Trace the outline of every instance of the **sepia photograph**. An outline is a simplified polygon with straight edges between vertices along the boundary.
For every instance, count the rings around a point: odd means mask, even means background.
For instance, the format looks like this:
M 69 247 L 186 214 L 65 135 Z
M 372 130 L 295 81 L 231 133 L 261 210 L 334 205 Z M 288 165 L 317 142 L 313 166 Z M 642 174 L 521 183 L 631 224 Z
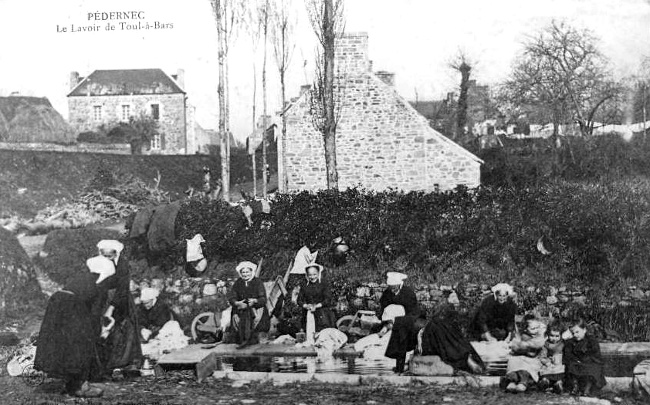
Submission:
M 650 402 L 650 138 L 650 0 L 460 0 L 449 2 L 421 0 L 0 0 L 0 393 L 0 404 L 239 404 L 328 405 L 347 404 L 640 405 Z

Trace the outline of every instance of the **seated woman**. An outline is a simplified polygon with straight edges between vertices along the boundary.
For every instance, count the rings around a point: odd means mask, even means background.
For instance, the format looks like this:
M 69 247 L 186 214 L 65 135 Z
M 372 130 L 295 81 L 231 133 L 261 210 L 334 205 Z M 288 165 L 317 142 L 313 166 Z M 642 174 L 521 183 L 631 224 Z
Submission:
M 336 319 L 331 309 L 332 301 L 330 288 L 327 281 L 322 280 L 323 266 L 312 262 L 305 267 L 305 273 L 307 282 L 300 290 L 297 301 L 299 306 L 303 309 L 302 324 L 303 330 L 312 335 L 307 337 L 307 341 L 313 341 L 313 334 L 327 328 L 336 328 Z M 312 331 L 308 319 L 313 316 L 314 327 Z
M 415 292 L 409 287 L 404 285 L 404 281 L 407 277 L 405 274 L 397 272 L 387 272 L 387 283 L 388 287 L 382 294 L 380 301 L 380 313 L 383 314 L 384 310 L 390 305 L 399 305 L 403 306 L 407 316 L 412 316 L 417 317 L 419 314 L 419 308 Z
M 526 325 L 524 331 L 516 338 L 511 343 L 511 356 L 508 361 L 506 375 L 502 378 L 501 383 L 502 388 L 509 392 L 524 392 L 529 388 L 537 384 L 539 380 L 540 370 L 542 365 L 541 360 L 541 353 L 546 342 L 545 331 L 546 333 L 546 325 L 540 321 L 533 315 L 527 315 L 524 319 Z
M 141 291 L 140 300 L 138 307 L 138 315 L 139 331 L 142 342 L 146 342 L 156 337 L 158 333 L 166 323 L 173 320 L 173 314 L 169 306 L 162 301 L 158 299 L 159 291 L 153 288 L 145 288 Z
M 476 339 L 487 341 L 504 341 L 508 342 L 513 338 L 515 329 L 515 316 L 517 308 L 513 298 L 513 289 L 510 285 L 503 283 L 499 283 L 492 288 L 493 294 L 485 298 L 481 303 L 473 319 L 470 329 Z
M 396 359 L 396 367 L 392 370 L 399 374 L 403 373 L 405 368 L 407 353 L 416 350 L 418 343 L 418 334 L 426 324 L 426 319 L 422 316 L 411 316 L 408 315 L 400 317 L 396 317 L 393 324 L 389 342 L 385 353 L 385 357 Z
M 266 306 L 266 292 L 262 281 L 255 277 L 255 273 L 257 265 L 248 261 L 243 261 L 235 268 L 240 277 L 233 285 L 228 294 L 228 300 L 232 308 L 232 314 L 230 330 L 230 335 L 238 345 L 238 349 L 259 342 L 258 334 L 261 332 L 268 332 L 270 325 L 270 318 Z
M 383 358 L 390 340 L 392 333 L 393 324 L 396 318 L 405 316 L 405 312 L 403 306 L 391 304 L 384 311 L 381 318 L 381 329 L 378 333 L 374 333 L 360 339 L 354 344 L 355 351 L 359 352 L 363 352 L 363 357 L 371 359 Z
M 458 314 L 452 306 L 445 302 L 437 307 L 431 318 L 424 328 L 421 334 L 419 353 L 424 356 L 431 355 L 438 355 L 442 361 L 452 366 L 454 371 L 459 370 L 480 374 L 484 372 L 484 365 L 479 355 L 463 335 L 460 327 L 457 322 Z
M 586 322 L 582 319 L 578 319 L 571 324 L 570 331 L 573 337 L 565 341 L 563 356 L 563 361 L 565 365 L 565 377 L 567 384 L 567 388 L 573 393 L 588 396 L 604 387 L 606 383 L 604 376 L 604 363 L 601 355 L 599 343 L 595 336 L 588 332 Z

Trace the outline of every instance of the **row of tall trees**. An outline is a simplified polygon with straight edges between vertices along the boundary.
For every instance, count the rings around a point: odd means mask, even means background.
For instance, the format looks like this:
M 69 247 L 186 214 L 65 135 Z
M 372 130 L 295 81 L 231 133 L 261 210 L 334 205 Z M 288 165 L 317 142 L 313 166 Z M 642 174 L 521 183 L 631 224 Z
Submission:
M 252 49 L 254 54 L 253 76 L 252 131 L 257 133 L 257 67 L 255 60 L 260 40 L 262 41 L 262 126 L 261 130 L 262 166 L 267 168 L 267 149 L 266 130 L 269 126 L 267 73 L 268 47 L 270 41 L 272 48 L 280 81 L 282 109 L 286 106 L 286 75 L 289 68 L 295 46 L 294 30 L 296 25 L 291 12 L 293 5 L 292 0 L 210 0 L 218 32 L 218 61 L 219 69 L 218 94 L 220 151 L 222 174 L 222 187 L 224 199 L 229 199 L 230 166 L 230 125 L 229 118 L 228 51 L 235 34 L 243 26 L 252 40 Z M 338 179 L 336 168 L 335 138 L 336 130 L 336 115 L 334 93 L 334 50 L 336 36 L 342 32 L 343 12 L 343 0 L 306 0 L 305 4 L 320 47 L 317 51 L 317 72 L 312 94 L 319 106 L 320 115 L 315 128 L 323 134 L 328 188 L 338 188 Z M 281 141 L 278 145 L 278 155 L 282 161 L 279 165 L 278 180 L 281 186 L 286 184 L 286 176 L 284 172 L 286 123 L 286 117 L 282 114 L 282 134 Z M 262 195 L 267 196 L 267 170 L 262 170 Z M 256 159 L 253 151 L 252 160 L 253 166 L 254 194 L 257 193 Z

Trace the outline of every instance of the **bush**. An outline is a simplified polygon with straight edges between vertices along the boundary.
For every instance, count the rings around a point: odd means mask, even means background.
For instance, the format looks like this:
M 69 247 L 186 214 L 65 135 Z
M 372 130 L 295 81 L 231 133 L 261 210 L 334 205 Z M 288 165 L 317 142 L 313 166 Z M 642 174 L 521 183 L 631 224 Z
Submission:
M 96 244 L 103 239 L 120 239 L 121 235 L 118 231 L 103 229 L 81 228 L 82 229 L 64 230 L 57 230 L 49 233 L 45 242 L 43 250 L 47 256 L 35 259 L 35 263 L 40 266 L 51 279 L 55 282 L 63 285 L 67 282 L 68 278 L 80 272 L 87 272 L 86 260 L 98 254 Z
M 321 248 L 321 259 L 329 266 L 335 265 L 326 253 L 333 237 L 342 236 L 351 245 L 350 262 L 356 272 L 362 271 L 366 281 L 383 278 L 382 272 L 397 264 L 423 282 L 441 280 L 487 282 L 523 277 L 544 283 L 578 281 L 606 285 L 622 278 L 645 278 L 650 259 L 648 254 L 650 231 L 647 213 L 650 207 L 650 183 L 645 179 L 608 185 L 560 182 L 524 189 L 503 189 L 483 188 L 473 192 L 464 189 L 443 193 L 404 193 L 393 191 L 378 193 L 354 189 L 343 192 L 328 191 L 279 195 L 272 203 L 273 214 L 253 214 L 253 226 L 249 227 L 240 209 L 220 201 L 188 201 L 184 203 L 177 219 L 177 245 L 166 254 L 170 263 L 183 263 L 185 240 L 200 232 L 206 240 L 206 253 L 212 259 L 222 261 L 257 260 L 265 258 L 265 269 L 272 269 L 272 275 L 283 274 L 296 251 L 304 245 L 312 249 Z M 536 246 L 541 237 L 553 254 L 543 255 Z

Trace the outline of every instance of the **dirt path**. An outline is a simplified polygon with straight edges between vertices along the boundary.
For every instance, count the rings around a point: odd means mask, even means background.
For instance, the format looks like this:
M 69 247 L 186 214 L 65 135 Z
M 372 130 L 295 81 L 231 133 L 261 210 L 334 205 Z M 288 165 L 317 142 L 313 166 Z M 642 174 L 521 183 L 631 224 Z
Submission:
M 28 385 L 23 378 L 0 377 L 0 386 L 5 393 L 0 399 L 0 404 L 157 404 L 161 405 L 182 404 L 202 405 L 207 404 L 313 405 L 364 404 L 370 405 L 383 404 L 405 405 L 410 404 L 458 404 L 477 405 L 481 404 L 508 405 L 528 404 L 532 405 L 577 404 L 582 403 L 575 398 L 542 393 L 506 394 L 494 388 L 477 389 L 464 387 L 415 385 L 406 387 L 396 387 L 389 385 L 352 386 L 315 383 L 275 386 L 269 383 L 247 383 L 210 379 L 202 383 L 197 383 L 192 373 L 187 371 L 173 371 L 162 377 L 143 377 L 127 381 L 104 383 L 105 394 L 102 398 L 87 400 L 68 397 L 60 394 L 63 384 L 58 380 L 48 380 L 36 387 Z M 618 403 L 626 405 L 638 405 L 642 403 L 630 398 L 622 397 Z

